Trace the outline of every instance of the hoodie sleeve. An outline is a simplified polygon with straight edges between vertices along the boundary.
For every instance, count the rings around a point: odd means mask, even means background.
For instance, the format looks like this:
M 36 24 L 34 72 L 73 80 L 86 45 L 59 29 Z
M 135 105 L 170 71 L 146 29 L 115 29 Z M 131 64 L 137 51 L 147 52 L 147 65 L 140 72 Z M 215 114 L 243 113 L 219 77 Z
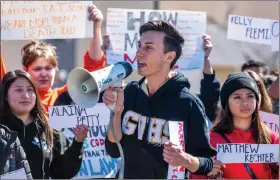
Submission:
M 200 163 L 199 168 L 194 174 L 201 175 L 205 175 L 211 171 L 213 167 L 213 161 L 211 157 L 216 155 L 215 149 L 211 147 L 209 137 L 209 133 L 208 128 L 206 123 L 207 119 L 205 112 L 204 107 L 201 101 L 197 97 L 189 91 L 186 93 L 185 100 L 186 105 L 183 106 L 185 111 L 185 118 L 186 120 L 184 124 L 185 146 L 186 152 L 198 158 Z
M 200 95 L 198 95 L 200 99 L 203 103 L 205 107 L 206 114 L 210 121 L 212 122 L 214 121 L 216 116 L 215 114 L 217 107 L 217 106 L 219 99 L 220 87 L 220 83 L 219 79 L 217 79 L 215 72 L 215 70 L 213 74 L 204 74 L 204 78 L 201 81 Z
M 73 137 L 73 141 L 71 145 L 70 144 L 69 140 L 60 132 L 58 133 L 59 134 L 55 135 L 54 134 L 55 146 L 53 149 L 53 157 L 50 168 L 50 177 L 53 179 L 69 179 L 74 177 L 79 171 L 81 166 L 83 153 L 82 151 L 83 143 L 77 142 Z M 55 136 L 59 136 L 57 137 L 55 139 Z

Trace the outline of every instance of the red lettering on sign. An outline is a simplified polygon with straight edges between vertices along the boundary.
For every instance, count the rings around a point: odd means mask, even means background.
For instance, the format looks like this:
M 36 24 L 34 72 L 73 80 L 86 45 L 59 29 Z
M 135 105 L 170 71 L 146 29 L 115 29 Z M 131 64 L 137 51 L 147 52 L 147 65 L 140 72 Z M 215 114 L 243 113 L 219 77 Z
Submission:
M 124 60 L 130 62 L 131 64 L 135 64 L 134 63 L 136 60 L 136 55 L 132 61 L 129 56 L 126 54 L 124 54 Z

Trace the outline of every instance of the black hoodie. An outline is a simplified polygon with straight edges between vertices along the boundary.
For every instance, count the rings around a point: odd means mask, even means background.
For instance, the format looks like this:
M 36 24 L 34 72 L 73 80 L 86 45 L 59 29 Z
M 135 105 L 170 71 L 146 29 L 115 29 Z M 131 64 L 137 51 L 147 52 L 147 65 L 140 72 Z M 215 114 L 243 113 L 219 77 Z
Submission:
M 7 113 L 9 115 L 1 116 L 0 123 L 6 126 L 13 131 L 16 131 L 22 146 L 26 154 L 27 160 L 30 166 L 31 172 L 34 179 L 48 179 L 50 178 L 55 179 L 59 178 L 63 179 L 69 179 L 75 176 L 78 172 L 80 168 L 82 161 L 82 149 L 83 143 L 79 143 L 74 140 L 71 145 L 67 138 L 60 132 L 55 129 L 53 133 L 54 146 L 52 149 L 47 146 L 45 136 L 44 129 L 40 122 L 36 120 L 25 126 L 23 122 L 11 113 Z
M 184 126 L 185 146 L 186 152 L 199 158 L 200 166 L 198 170 L 195 174 L 206 174 L 212 170 L 213 164 L 211 157 L 216 155 L 216 151 L 211 146 L 209 142 L 209 137 L 204 106 L 197 96 L 188 89 L 189 85 L 187 80 L 182 73 L 178 73 L 166 82 L 153 96 L 149 97 L 145 91 L 145 77 L 138 82 L 132 82 L 128 84 L 124 91 L 124 110 L 122 114 L 122 127 L 123 135 L 120 142 L 124 151 L 125 167 L 124 178 L 133 178 L 137 179 L 148 178 L 167 179 L 168 165 L 163 159 L 163 143 L 169 140 L 168 121 L 184 121 Z M 106 137 L 105 146 L 108 154 L 114 158 L 120 157 L 119 151 L 117 145 L 110 142 Z

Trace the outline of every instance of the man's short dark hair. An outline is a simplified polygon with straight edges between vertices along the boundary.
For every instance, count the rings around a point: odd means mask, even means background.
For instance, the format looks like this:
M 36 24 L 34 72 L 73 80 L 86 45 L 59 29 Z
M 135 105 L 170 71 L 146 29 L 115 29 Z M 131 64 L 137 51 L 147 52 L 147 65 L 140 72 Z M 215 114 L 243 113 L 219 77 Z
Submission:
M 267 65 L 261 62 L 252 60 L 251 58 L 250 60 L 249 60 L 245 63 L 242 65 L 241 70 L 241 71 L 245 71 L 246 69 L 253 68 L 263 68 L 263 74 L 266 75 L 268 74 L 268 71 L 269 69 Z
M 164 53 L 171 52 L 169 51 L 174 51 L 176 52 L 176 56 L 172 63 L 171 62 L 170 68 L 174 68 L 173 67 L 182 54 L 182 47 L 184 44 L 184 39 L 183 37 L 175 27 L 171 24 L 165 21 L 161 20 L 153 20 L 155 21 L 150 21 L 142 25 L 139 31 L 141 37 L 143 33 L 149 31 L 154 31 L 163 32 L 165 33 L 164 42 Z

